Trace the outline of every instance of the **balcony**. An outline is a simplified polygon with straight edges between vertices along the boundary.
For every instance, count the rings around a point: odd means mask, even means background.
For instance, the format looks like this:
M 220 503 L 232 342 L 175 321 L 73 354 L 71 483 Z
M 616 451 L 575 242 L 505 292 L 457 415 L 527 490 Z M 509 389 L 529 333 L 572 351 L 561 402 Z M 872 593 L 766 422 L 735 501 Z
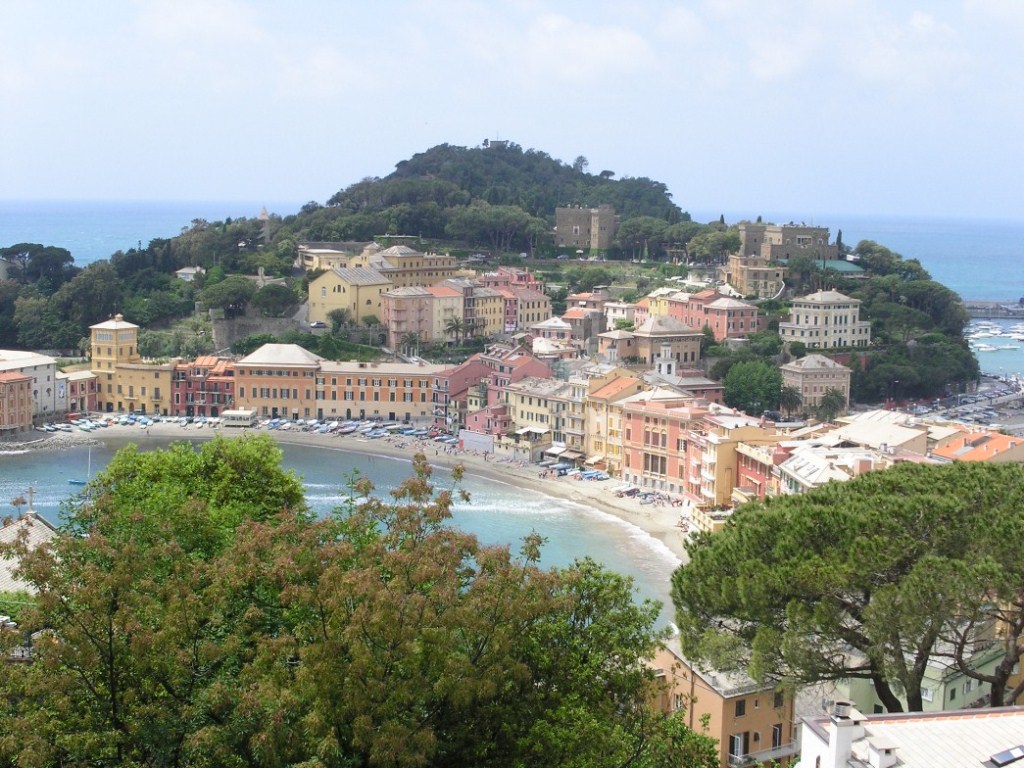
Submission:
M 769 762 L 794 755 L 800 750 L 797 744 L 794 740 L 770 749 L 753 752 L 741 756 L 729 754 L 728 763 L 732 768 L 741 768 Z

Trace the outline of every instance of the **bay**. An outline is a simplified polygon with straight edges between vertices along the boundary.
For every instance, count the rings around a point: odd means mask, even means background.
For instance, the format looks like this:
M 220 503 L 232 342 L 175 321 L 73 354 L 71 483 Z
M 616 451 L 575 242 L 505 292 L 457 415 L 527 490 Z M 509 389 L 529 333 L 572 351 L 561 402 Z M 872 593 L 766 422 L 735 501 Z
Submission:
M 488 544 L 508 545 L 516 554 L 524 537 L 535 531 L 547 540 L 542 552 L 542 564 L 549 567 L 566 565 L 586 555 L 616 572 L 633 578 L 637 597 L 662 602 L 662 623 L 670 621 L 669 579 L 679 560 L 665 545 L 632 524 L 582 504 L 556 498 L 529 489 L 469 474 L 460 485 L 470 493 L 470 501 L 456 503 L 452 523 Z M 80 444 L 54 451 L 4 452 L 0 446 L 0 500 L 5 504 L 34 488 L 36 511 L 52 523 L 59 524 L 65 519 L 65 507 L 81 489 L 69 484 L 69 480 L 86 479 L 90 466 L 93 475 L 103 469 L 117 450 L 131 443 L 130 438 L 115 436 L 91 446 Z M 347 481 L 355 471 L 371 478 L 381 494 L 396 486 L 411 473 L 411 461 L 360 454 L 323 447 L 284 444 L 283 466 L 302 478 L 309 506 L 319 514 L 327 514 L 347 496 Z M 168 446 L 171 441 L 153 437 L 138 443 L 144 451 Z M 437 486 L 450 487 L 452 480 L 449 471 L 438 468 L 434 476 Z

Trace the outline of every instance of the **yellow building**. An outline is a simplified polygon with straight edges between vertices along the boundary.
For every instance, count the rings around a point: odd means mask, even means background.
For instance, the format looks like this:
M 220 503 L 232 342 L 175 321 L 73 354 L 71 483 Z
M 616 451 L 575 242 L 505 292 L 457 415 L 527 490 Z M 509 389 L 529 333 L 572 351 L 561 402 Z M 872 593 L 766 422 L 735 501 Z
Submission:
M 308 292 L 308 322 L 330 323 L 329 313 L 337 309 L 347 310 L 352 322 L 361 323 L 371 316 L 381 322 L 384 316 L 381 294 L 394 287 L 390 280 L 377 270 L 365 267 L 334 268 L 310 282 Z
M 627 375 L 620 375 L 603 384 L 597 379 L 594 387 L 588 392 L 584 411 L 586 418 L 586 464 L 598 468 L 603 468 L 610 473 L 618 474 L 622 469 L 623 457 L 622 408 L 616 405 L 619 401 L 646 389 L 647 385 L 642 379 Z
M 107 402 L 111 405 L 106 410 L 135 412 L 145 414 L 170 415 L 172 408 L 174 362 L 162 364 L 148 364 L 140 363 L 125 363 L 118 365 L 115 374 L 114 399 Z
M 491 288 L 480 287 L 474 289 L 475 309 L 475 326 L 473 330 L 473 335 L 489 337 L 505 333 L 505 299 L 499 291 Z
M 399 245 L 380 250 L 379 245 L 373 244 L 349 261 L 348 267 L 362 267 L 376 270 L 386 277 L 393 287 L 426 286 L 454 277 L 457 271 L 456 258 L 447 254 L 422 253 L 406 246 Z
M 124 320 L 122 314 L 117 314 L 113 319 L 90 326 L 91 336 L 91 358 L 92 370 L 98 373 L 104 371 L 112 372 L 120 363 L 138 362 L 142 360 L 138 352 L 137 342 L 139 326 Z
M 507 384 L 503 389 L 503 394 L 510 418 L 516 432 L 532 428 L 535 434 L 542 434 L 546 436 L 543 442 L 559 441 L 564 443 L 564 437 L 561 433 L 562 414 L 567 410 L 570 393 L 570 386 L 567 382 L 548 378 L 527 377 L 517 382 Z
M 97 409 L 103 412 L 136 412 L 150 414 L 168 415 L 171 411 L 173 363 L 152 364 L 144 363 L 138 351 L 138 326 L 125 320 L 119 313 L 114 319 L 91 326 L 91 368 L 97 379 Z

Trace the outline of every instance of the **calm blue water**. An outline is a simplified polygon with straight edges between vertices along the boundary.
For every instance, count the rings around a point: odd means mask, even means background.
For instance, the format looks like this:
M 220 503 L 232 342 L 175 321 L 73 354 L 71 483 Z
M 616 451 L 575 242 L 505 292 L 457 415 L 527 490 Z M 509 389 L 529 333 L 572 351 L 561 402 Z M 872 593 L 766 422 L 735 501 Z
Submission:
M 462 485 L 471 493 L 471 502 L 457 504 L 453 523 L 488 544 L 509 544 L 516 553 L 523 538 L 535 530 L 548 540 L 543 552 L 543 563 L 548 566 L 564 566 L 587 554 L 616 572 L 633 577 L 638 595 L 669 605 L 669 578 L 679 560 L 661 543 L 631 524 L 591 508 L 477 476 L 468 476 Z M 94 475 L 107 464 L 117 449 L 127 444 L 128 438 L 118 436 L 103 440 L 103 444 L 89 448 L 83 445 L 54 452 L 0 453 L 0 501 L 6 507 L 12 499 L 34 487 L 36 510 L 53 523 L 62 521 L 61 505 L 80 489 L 67 483 L 69 479 L 86 479 L 90 464 Z M 410 462 L 313 447 L 284 445 L 284 465 L 302 478 L 311 508 L 323 514 L 342 503 L 346 479 L 354 469 L 372 478 L 379 491 L 397 486 L 412 471 Z M 437 486 L 450 487 L 450 475 L 441 469 L 434 476 Z M 141 448 L 164 447 L 167 442 L 145 439 Z
M 62 247 L 71 252 L 77 266 L 82 267 L 101 259 L 108 259 L 115 251 L 147 246 L 152 239 L 175 237 L 195 219 L 222 221 L 228 218 L 256 218 L 265 204 L 269 213 L 285 216 L 296 213 L 302 205 L 293 203 L 229 202 L 42 201 L 22 201 L 0 200 L 0 248 L 24 242 Z

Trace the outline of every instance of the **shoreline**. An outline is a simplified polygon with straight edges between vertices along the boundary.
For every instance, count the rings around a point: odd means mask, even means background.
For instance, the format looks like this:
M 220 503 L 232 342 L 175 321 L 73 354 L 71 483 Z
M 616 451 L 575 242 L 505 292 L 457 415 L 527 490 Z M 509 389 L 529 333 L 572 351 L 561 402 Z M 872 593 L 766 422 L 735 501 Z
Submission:
M 466 473 L 491 482 L 514 485 L 545 495 L 585 506 L 633 525 L 648 536 L 662 543 L 680 563 L 686 562 L 685 543 L 687 535 L 678 524 L 686 508 L 651 504 L 642 506 L 635 497 L 616 497 L 611 490 L 623 484 L 619 480 L 583 481 L 564 477 L 542 478 L 537 475 L 543 470 L 535 465 L 524 466 L 499 459 L 485 458 L 472 452 L 449 454 L 431 442 L 391 438 L 369 439 L 345 436 L 272 430 L 240 430 L 185 427 L 175 424 L 157 423 L 146 429 L 135 426 L 112 426 L 101 429 L 101 433 L 65 432 L 49 434 L 30 441 L 0 445 L 0 450 L 33 451 L 52 451 L 75 445 L 102 443 L 105 436 L 129 439 L 143 447 L 147 440 L 188 439 L 211 439 L 217 436 L 236 437 L 267 434 L 282 446 L 291 445 L 399 459 L 410 462 L 414 453 L 422 452 L 432 466 L 449 470 L 461 464 Z

